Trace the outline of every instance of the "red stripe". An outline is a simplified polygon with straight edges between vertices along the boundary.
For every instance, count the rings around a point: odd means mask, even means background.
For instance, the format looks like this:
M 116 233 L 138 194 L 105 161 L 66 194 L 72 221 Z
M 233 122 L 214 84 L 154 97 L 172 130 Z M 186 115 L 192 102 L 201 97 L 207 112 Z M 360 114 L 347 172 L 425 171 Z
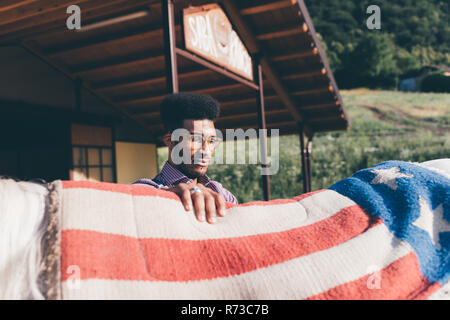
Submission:
M 438 290 L 442 286 L 438 283 L 431 283 L 424 277 L 420 270 L 419 262 L 415 253 L 411 253 L 395 261 L 383 269 L 377 274 L 370 274 L 354 281 L 338 286 L 320 294 L 310 297 L 311 300 L 326 300 L 330 299 L 335 300 L 400 300 L 425 299 Z M 379 289 L 375 289 L 373 285 L 376 277 L 380 278 L 379 285 Z M 372 289 L 369 289 L 368 280 L 371 285 Z
M 316 194 L 326 191 L 326 189 L 320 189 L 322 190 L 318 190 L 304 194 L 288 199 L 276 199 L 268 201 L 256 201 L 248 202 L 243 204 L 235 205 L 233 203 L 233 206 L 245 207 L 246 206 L 263 206 L 272 205 L 285 204 L 290 203 L 297 202 L 313 195 Z
M 65 189 L 81 188 L 84 189 L 93 189 L 103 191 L 107 191 L 119 193 L 123 193 L 136 196 L 159 196 L 172 199 L 180 199 L 174 193 L 151 187 L 147 186 L 137 185 L 132 185 L 111 183 L 103 182 L 81 181 L 72 181 L 68 180 L 66 181 L 62 181 L 63 187 Z
M 97 190 L 128 194 L 134 196 L 156 196 L 181 201 L 179 197 L 172 192 L 166 191 L 148 186 L 120 184 L 103 182 L 81 181 L 75 181 L 67 180 L 62 182 L 64 189 L 82 188 L 83 189 L 93 189 Z M 277 199 L 269 201 L 254 201 L 238 205 L 230 203 L 226 203 L 226 208 L 236 207 L 257 206 L 262 206 L 283 204 L 296 202 L 315 194 L 325 191 L 327 190 L 324 189 L 300 195 L 290 199 Z
M 355 205 L 344 209 L 329 218 L 310 225 L 279 232 L 232 238 L 196 240 L 150 238 L 140 239 L 131 237 L 84 230 L 63 230 L 61 246 L 62 250 L 62 279 L 66 280 L 69 275 L 64 271 L 73 264 L 80 267 L 82 279 L 97 278 L 107 279 L 185 281 L 207 279 L 236 275 L 279 263 L 338 245 L 360 234 L 381 221 L 374 221 L 365 214 L 360 207 Z

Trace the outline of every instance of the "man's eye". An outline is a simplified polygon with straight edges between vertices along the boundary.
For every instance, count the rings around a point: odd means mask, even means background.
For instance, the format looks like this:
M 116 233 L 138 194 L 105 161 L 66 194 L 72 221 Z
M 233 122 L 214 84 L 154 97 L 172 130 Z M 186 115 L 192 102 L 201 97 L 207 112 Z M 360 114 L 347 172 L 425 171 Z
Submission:
M 192 141 L 196 143 L 201 143 L 202 141 L 202 136 L 199 136 L 196 135 L 192 136 Z

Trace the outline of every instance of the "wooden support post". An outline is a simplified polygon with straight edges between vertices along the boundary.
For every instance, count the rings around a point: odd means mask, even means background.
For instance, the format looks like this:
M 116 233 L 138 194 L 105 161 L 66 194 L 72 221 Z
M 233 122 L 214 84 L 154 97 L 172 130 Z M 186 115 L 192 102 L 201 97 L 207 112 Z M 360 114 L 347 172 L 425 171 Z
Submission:
M 265 202 L 270 200 L 270 177 L 266 171 L 268 166 L 267 159 L 267 137 L 265 115 L 264 95 L 263 86 L 263 81 L 262 68 L 259 63 L 259 58 L 257 61 L 258 63 L 256 68 L 258 89 L 257 92 L 257 101 L 258 121 L 259 129 L 263 129 L 262 132 L 263 134 L 259 136 L 260 144 L 260 155 L 262 171 L 262 182 L 264 198 Z
M 174 7 L 173 0 L 161 0 L 162 4 L 163 25 L 164 37 L 165 60 L 166 70 L 166 85 L 168 93 L 176 93 L 179 91 L 178 78 L 176 48 L 175 22 L 174 19 Z
M 309 192 L 309 173 L 307 157 L 307 150 L 305 147 L 305 134 L 304 130 L 303 125 L 300 125 L 299 135 L 300 141 L 301 162 L 302 165 L 303 191 L 305 193 Z
M 311 161 L 312 143 L 312 137 L 308 137 L 306 148 L 307 171 L 308 177 L 308 191 L 306 192 L 311 192 L 312 190 L 312 176 Z

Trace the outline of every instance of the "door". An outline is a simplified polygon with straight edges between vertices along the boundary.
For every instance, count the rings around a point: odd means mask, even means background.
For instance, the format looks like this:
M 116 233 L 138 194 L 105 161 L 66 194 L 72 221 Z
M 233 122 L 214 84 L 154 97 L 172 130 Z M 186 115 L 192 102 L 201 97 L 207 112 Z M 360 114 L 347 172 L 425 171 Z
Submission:
M 70 141 L 68 121 L 42 116 L 32 116 L 14 114 L 6 116 L 3 112 L 0 116 L 0 175 L 7 176 L 11 176 L 22 180 L 41 179 L 49 182 L 58 179 L 69 180 L 70 152 Z

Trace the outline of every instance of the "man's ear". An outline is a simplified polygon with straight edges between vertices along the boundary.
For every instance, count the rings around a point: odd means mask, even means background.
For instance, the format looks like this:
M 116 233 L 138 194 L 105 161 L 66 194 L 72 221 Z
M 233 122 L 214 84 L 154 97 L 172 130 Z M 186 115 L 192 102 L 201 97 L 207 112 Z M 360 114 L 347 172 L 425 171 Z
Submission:
M 169 132 L 170 133 L 166 133 L 163 137 L 163 141 L 166 146 L 170 148 L 171 147 L 172 147 L 174 142 L 171 141 L 171 133 Z

